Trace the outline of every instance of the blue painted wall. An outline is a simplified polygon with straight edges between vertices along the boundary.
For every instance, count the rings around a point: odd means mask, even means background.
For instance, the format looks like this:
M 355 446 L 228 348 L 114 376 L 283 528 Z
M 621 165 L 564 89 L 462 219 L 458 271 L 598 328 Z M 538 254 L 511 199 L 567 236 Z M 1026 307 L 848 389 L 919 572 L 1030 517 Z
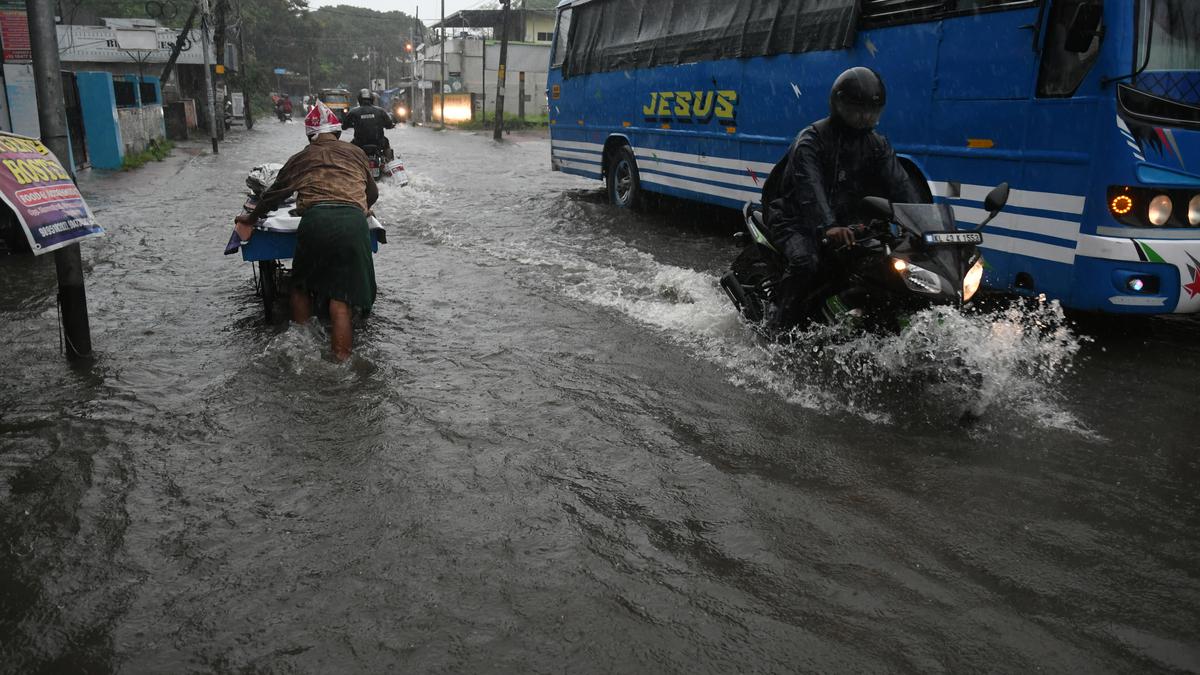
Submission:
M 77 72 L 76 76 L 83 115 L 87 148 L 93 167 L 104 169 L 121 169 L 124 157 L 124 146 L 118 121 L 112 74 L 105 72 Z

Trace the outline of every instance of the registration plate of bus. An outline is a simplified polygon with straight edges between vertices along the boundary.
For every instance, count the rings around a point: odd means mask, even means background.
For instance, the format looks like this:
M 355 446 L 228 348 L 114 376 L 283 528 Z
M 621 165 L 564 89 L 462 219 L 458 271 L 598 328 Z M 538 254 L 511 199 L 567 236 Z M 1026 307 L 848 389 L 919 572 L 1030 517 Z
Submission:
M 977 245 L 982 244 L 983 238 L 981 233 L 977 232 L 931 232 L 923 234 L 925 243 L 932 245 Z

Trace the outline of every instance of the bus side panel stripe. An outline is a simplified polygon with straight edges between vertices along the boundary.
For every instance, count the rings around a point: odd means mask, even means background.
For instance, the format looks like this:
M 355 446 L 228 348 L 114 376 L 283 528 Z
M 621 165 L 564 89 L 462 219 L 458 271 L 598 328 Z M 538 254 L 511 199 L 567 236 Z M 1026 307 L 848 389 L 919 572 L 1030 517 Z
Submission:
M 599 163 L 601 155 L 597 154 L 583 152 L 562 150 L 554 150 L 552 154 L 556 157 L 575 159 Z
M 555 139 L 551 144 L 553 149 L 563 149 L 586 150 L 594 151 L 598 153 L 602 152 L 604 147 L 603 144 L 598 143 L 571 141 L 559 140 Z
M 1020 232 L 1024 231 L 1073 242 L 1078 241 L 1080 234 L 1080 225 L 1076 222 L 1002 212 L 987 226 Z M 974 225 L 981 223 L 987 218 L 988 213 L 981 209 L 962 206 L 956 206 L 954 210 L 956 219 Z
M 987 233 L 985 233 L 982 248 L 986 250 L 991 249 L 1003 253 L 1026 256 L 1034 258 L 1067 264 L 1073 264 L 1075 259 L 1075 251 L 1064 247 L 1028 240 Z
M 599 163 L 583 162 L 564 160 L 560 164 L 565 168 L 585 172 L 591 177 L 598 177 L 601 172 Z
M 1035 209 L 1075 215 L 1082 215 L 1087 198 L 1081 196 L 1014 189 L 1010 193 L 1008 204 L 1015 207 Z M 951 190 L 948 181 L 930 181 L 929 185 L 933 196 L 954 199 L 962 199 L 982 203 L 994 186 L 985 186 L 962 184 L 958 195 Z
M 702 195 L 713 195 L 743 202 L 749 201 L 754 202 L 760 198 L 757 193 L 716 185 L 688 180 L 647 170 L 640 172 L 641 180 L 646 183 L 666 186 L 689 190 Z
M 748 169 L 762 175 L 764 181 L 774 167 L 774 164 L 716 156 L 705 156 L 640 147 L 634 150 L 636 157 L 680 162 L 705 168 L 725 169 L 745 173 Z
M 653 159 L 640 164 L 639 171 L 650 171 L 677 176 L 694 178 L 747 188 L 754 190 L 759 190 L 760 186 L 754 182 L 754 178 L 748 174 L 735 174 L 713 171 L 694 167 L 668 163 Z

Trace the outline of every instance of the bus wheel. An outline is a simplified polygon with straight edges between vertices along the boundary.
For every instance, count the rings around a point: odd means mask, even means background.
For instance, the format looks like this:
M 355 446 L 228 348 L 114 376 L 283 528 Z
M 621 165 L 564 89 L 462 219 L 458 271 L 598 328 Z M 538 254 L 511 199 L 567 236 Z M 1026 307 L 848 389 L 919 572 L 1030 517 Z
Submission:
M 642 201 L 642 193 L 637 165 L 634 154 L 630 147 L 626 145 L 622 145 L 614 151 L 609 163 L 609 170 L 606 174 L 606 185 L 609 198 L 612 204 L 622 209 L 635 209 L 640 208 Z

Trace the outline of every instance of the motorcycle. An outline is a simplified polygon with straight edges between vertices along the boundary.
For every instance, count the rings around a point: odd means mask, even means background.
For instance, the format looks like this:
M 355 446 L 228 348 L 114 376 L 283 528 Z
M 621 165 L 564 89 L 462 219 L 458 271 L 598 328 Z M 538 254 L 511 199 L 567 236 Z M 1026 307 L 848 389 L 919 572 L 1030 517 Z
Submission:
M 984 269 L 979 246 L 982 242 L 982 227 L 996 217 L 1008 201 L 1009 185 L 1003 182 L 987 195 L 984 204 L 989 216 L 973 230 L 958 230 L 950 204 L 895 204 L 878 197 L 866 197 L 862 203 L 862 212 L 872 219 L 858 234 L 853 246 L 830 250 L 828 241 L 822 242 L 828 257 L 837 258 L 833 274 L 817 275 L 823 279 L 792 311 L 798 327 L 815 323 L 833 324 L 849 319 L 865 329 L 899 331 L 911 314 L 936 304 L 967 306 L 980 288 Z M 734 235 L 741 241 L 750 240 L 719 282 L 736 309 L 750 322 L 761 323 L 787 279 L 787 261 L 766 236 L 761 213 L 748 204 L 743 207 L 745 231 Z
M 379 181 L 386 177 L 396 177 L 400 186 L 406 186 L 409 181 L 402 162 L 393 156 L 391 149 L 369 144 L 360 146 L 367 155 L 369 168 L 375 181 Z

